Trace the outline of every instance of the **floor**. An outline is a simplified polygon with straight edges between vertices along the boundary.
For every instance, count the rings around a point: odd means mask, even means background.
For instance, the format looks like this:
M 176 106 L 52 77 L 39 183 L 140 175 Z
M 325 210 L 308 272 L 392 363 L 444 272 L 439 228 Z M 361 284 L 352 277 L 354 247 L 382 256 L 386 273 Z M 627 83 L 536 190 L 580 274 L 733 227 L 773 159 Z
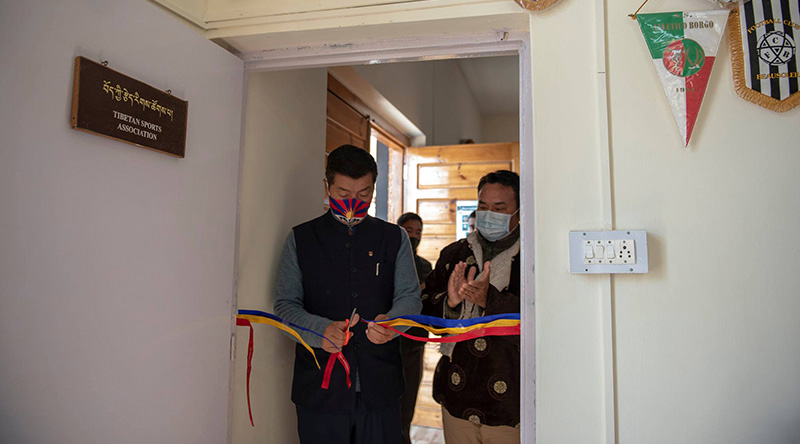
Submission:
M 411 440 L 413 444 L 445 444 L 443 432 L 440 428 L 432 428 L 412 425 L 410 433 L 411 435 Z
M 438 345 L 433 343 L 427 343 L 425 347 L 423 375 L 415 409 L 415 414 L 412 420 L 411 435 L 412 443 L 417 444 L 444 444 L 444 437 L 441 429 L 442 423 L 441 406 L 432 399 L 432 384 L 433 376 L 437 362 L 441 356 L 438 350 Z

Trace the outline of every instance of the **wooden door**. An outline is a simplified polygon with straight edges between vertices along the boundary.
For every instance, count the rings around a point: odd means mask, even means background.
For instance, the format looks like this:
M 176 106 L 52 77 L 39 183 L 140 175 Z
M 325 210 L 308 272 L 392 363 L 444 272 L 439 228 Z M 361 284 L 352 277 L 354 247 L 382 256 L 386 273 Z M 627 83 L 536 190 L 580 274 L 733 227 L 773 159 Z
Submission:
M 424 225 L 423 238 L 417 253 L 435 264 L 441 249 L 454 241 L 456 234 L 456 200 L 477 200 L 477 185 L 481 177 L 490 172 L 503 169 L 519 172 L 519 143 L 470 144 L 407 148 L 406 159 L 408 167 L 408 179 L 406 183 L 406 210 L 416 212 L 423 220 Z

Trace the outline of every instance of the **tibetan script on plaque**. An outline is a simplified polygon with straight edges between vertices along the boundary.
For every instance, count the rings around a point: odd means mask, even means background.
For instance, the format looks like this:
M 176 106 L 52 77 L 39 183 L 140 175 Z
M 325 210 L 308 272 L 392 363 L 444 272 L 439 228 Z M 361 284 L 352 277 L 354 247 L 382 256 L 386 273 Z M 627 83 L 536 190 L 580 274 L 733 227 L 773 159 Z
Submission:
M 188 102 L 104 66 L 82 57 L 76 57 L 71 123 L 73 128 L 94 133 L 178 157 L 185 158 Z

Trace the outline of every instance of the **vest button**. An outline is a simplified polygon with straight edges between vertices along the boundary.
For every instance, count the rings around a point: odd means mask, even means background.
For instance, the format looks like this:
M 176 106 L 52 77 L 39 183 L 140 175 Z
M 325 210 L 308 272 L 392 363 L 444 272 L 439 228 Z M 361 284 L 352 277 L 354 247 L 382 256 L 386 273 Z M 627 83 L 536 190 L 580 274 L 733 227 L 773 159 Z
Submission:
M 357 292 L 352 292 L 352 296 L 353 298 L 357 298 L 358 296 Z
M 359 344 L 357 343 L 354 344 L 354 349 L 357 351 L 359 348 Z
M 346 248 L 349 248 L 347 249 L 351 248 L 352 244 L 351 246 L 351 243 L 346 243 Z
M 352 273 L 356 273 L 357 271 L 357 269 L 355 268 L 353 268 L 351 269 Z

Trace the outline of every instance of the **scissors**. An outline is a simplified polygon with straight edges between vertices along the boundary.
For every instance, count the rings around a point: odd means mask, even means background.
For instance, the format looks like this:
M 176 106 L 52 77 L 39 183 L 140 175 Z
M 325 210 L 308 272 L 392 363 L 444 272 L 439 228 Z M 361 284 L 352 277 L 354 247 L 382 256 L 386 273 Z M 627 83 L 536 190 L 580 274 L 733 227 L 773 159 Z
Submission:
M 356 314 L 356 308 L 354 308 L 349 319 L 345 321 L 345 337 L 344 344 L 342 345 L 347 345 L 351 336 L 351 331 L 349 331 L 353 328 Z

